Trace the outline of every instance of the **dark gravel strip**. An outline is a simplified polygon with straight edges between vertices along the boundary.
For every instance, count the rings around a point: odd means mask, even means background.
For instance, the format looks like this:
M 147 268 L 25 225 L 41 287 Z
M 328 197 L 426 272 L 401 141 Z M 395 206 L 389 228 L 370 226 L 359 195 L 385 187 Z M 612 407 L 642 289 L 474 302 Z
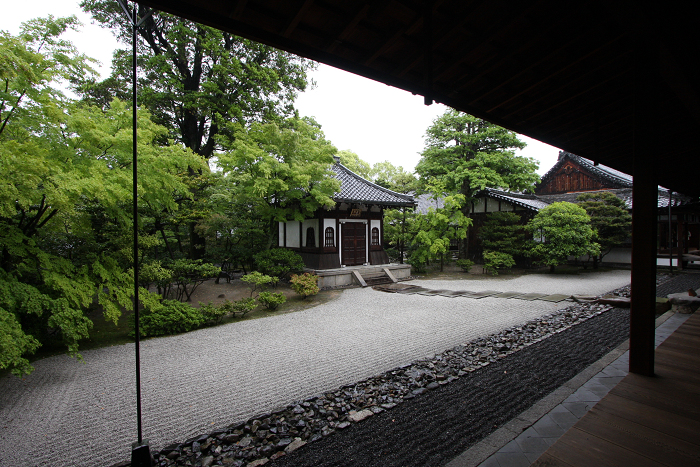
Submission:
M 381 413 L 267 464 L 273 466 L 432 466 L 443 465 L 537 402 L 624 341 L 629 336 L 629 310 L 612 309 L 606 312 L 521 350 L 435 390 L 403 403 L 391 410 Z
M 659 297 L 666 297 L 668 294 L 686 292 L 690 288 L 696 290 L 700 288 L 700 273 L 685 273 L 672 276 L 658 285 L 656 296 Z

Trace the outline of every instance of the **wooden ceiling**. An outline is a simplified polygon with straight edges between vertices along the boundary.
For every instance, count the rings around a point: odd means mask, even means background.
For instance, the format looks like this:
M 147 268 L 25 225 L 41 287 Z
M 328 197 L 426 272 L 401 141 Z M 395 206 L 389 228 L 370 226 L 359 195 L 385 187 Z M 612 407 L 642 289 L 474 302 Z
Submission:
M 565 1 L 447 0 L 422 1 L 402 0 L 140 0 L 138 2 L 240 35 L 421 95 L 569 151 L 632 174 L 635 169 L 653 171 L 660 184 L 688 194 L 700 195 L 697 141 L 700 131 L 700 44 L 692 1 L 670 2 L 663 9 L 632 1 Z

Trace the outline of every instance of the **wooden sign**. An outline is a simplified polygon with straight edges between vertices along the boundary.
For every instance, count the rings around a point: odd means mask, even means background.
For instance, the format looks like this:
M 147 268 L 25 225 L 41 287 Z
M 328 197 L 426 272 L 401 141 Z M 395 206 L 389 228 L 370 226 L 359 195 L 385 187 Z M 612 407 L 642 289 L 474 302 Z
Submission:
M 361 213 L 361 209 L 352 209 L 350 215 L 350 217 L 360 217 Z

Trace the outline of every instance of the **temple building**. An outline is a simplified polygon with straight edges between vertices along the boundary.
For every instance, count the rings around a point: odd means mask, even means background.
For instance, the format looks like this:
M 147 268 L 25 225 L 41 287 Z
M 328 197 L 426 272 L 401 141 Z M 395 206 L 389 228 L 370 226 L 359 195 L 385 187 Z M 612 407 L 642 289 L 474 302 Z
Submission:
M 391 262 L 384 248 L 384 236 L 383 213 L 386 208 L 414 207 L 415 203 L 413 196 L 398 193 L 375 184 L 361 177 L 342 165 L 337 157 L 332 169 L 335 177 L 341 182 L 340 191 L 334 195 L 335 206 L 329 209 L 323 208 L 317 210 L 313 217 L 299 221 L 279 222 L 279 246 L 291 249 L 299 253 L 309 269 L 315 270 L 320 277 L 319 270 L 329 270 L 340 269 L 350 266 L 374 266 L 387 265 Z

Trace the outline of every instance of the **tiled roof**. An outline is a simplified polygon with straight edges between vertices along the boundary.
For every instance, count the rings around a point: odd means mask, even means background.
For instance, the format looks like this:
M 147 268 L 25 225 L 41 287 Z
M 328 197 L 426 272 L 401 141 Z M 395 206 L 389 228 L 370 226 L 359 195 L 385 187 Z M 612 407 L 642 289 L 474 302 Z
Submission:
M 595 193 L 598 191 L 575 192 L 558 194 L 536 195 L 528 195 L 508 193 L 496 190 L 487 189 L 480 192 L 488 196 L 497 199 L 505 200 L 518 205 L 537 211 L 555 202 L 566 202 L 577 203 L 578 196 L 585 193 Z M 606 191 L 612 193 L 625 202 L 627 209 L 632 210 L 632 188 L 623 188 L 621 189 L 611 189 L 599 190 L 600 193 Z M 692 203 L 693 199 L 687 196 L 674 193 L 672 206 L 675 207 L 686 205 Z M 668 190 L 659 187 L 658 204 L 658 208 L 667 208 L 669 203 Z
M 415 196 L 414 196 L 416 204 L 415 212 L 422 214 L 427 214 L 430 208 L 439 209 L 444 207 L 444 201 L 442 197 L 435 199 L 431 194 L 425 193 Z
M 414 206 L 415 202 L 412 196 L 398 193 L 375 184 L 359 176 L 338 162 L 336 162 L 332 168 L 336 178 L 341 182 L 340 192 L 335 194 L 334 199 L 338 202 L 345 202 L 375 204 L 387 206 Z
M 632 188 L 632 176 L 619 171 L 610 167 L 600 164 L 596 165 L 592 160 L 564 151 L 560 151 L 557 163 L 541 178 L 540 186 L 544 184 L 550 177 L 553 177 L 566 160 L 571 160 L 593 174 L 607 181 L 618 188 Z
M 489 188 L 487 188 L 478 193 L 477 197 L 481 194 L 485 194 L 486 196 L 510 202 L 513 204 L 536 211 L 547 206 L 549 203 L 543 201 L 536 195 L 529 194 L 511 193 Z

